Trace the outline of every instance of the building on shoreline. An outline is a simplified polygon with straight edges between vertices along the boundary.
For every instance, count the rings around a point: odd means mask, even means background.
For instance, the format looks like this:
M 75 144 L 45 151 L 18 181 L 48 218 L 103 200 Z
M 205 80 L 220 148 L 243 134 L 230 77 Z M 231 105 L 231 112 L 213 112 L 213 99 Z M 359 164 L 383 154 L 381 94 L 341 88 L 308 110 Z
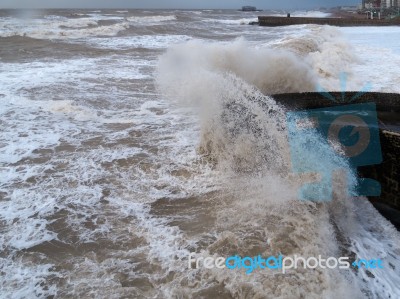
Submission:
M 400 2 L 399 0 L 386 0 L 384 1 L 383 2 L 383 6 L 386 8 L 393 8 L 391 7 L 399 8 Z
M 389 8 L 399 8 L 400 6 L 400 0 L 362 0 L 362 9 L 377 9 L 384 8 L 382 9 Z
M 383 3 L 381 2 L 385 2 L 388 0 L 363 0 L 362 3 L 362 8 L 365 9 L 372 9 L 381 8 L 381 7 Z

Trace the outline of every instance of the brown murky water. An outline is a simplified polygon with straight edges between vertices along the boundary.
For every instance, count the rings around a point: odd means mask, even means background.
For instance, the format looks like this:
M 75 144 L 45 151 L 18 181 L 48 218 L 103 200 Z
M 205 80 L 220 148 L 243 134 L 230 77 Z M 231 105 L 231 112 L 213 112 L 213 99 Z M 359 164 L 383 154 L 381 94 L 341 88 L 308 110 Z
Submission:
M 362 65 L 350 41 L 346 35 L 331 27 L 301 26 L 269 29 L 243 25 L 256 18 L 257 14 L 232 11 L 53 10 L 29 12 L 0 11 L 0 274 L 1 298 L 346 298 L 394 298 L 399 295 L 400 236 L 365 200 L 348 198 L 340 189 L 344 182 L 336 181 L 335 200 L 328 203 L 303 202 L 296 199 L 301 180 L 290 172 L 291 163 L 285 124 L 285 110 L 264 94 L 312 89 L 318 82 L 333 90 L 338 83 L 337 76 L 343 69 L 354 73 L 349 88 L 359 87 L 361 83 L 355 73 Z M 389 266 L 379 273 L 348 270 L 294 270 L 284 274 L 277 271 L 256 271 L 250 275 L 239 269 L 188 269 L 188 257 L 191 252 L 199 256 L 266 255 L 339 256 L 344 253 L 361 258 L 382 258 Z M 395 92 L 396 85 L 389 83 L 378 88 Z M 324 162 L 329 167 L 330 156 Z

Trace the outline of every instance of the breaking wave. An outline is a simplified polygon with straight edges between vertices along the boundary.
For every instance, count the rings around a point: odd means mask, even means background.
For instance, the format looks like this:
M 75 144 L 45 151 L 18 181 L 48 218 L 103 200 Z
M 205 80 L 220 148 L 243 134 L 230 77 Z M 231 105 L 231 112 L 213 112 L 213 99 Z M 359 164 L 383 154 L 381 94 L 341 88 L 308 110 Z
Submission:
M 256 22 L 259 20 L 256 18 L 243 18 L 241 19 L 206 19 L 202 21 L 204 22 L 219 23 L 229 25 L 247 25 L 251 22 Z
M 44 19 L 28 19 L 6 18 L 0 18 L 0 25 L 4 28 L 0 33 L 1 38 L 2 37 L 23 36 L 38 39 L 76 39 L 95 36 L 116 36 L 119 32 L 129 28 L 129 22 L 119 22 L 107 25 L 101 25 L 98 18 L 69 18 L 57 16 L 48 16 Z
M 258 87 L 262 92 L 270 94 L 282 92 L 308 91 L 313 89 L 317 79 L 314 75 L 310 66 L 298 59 L 293 53 L 284 50 L 280 51 L 269 49 L 251 49 L 247 43 L 243 40 L 238 40 L 232 43 L 228 44 L 213 43 L 209 44 L 201 41 L 193 41 L 177 46 L 170 50 L 162 60 L 161 67 L 163 71 L 168 72 L 169 76 L 165 78 L 160 78 L 163 85 L 169 86 L 175 82 L 180 82 L 188 89 L 194 88 L 197 89 L 195 81 L 207 78 L 201 78 L 202 74 L 198 70 L 203 70 L 211 74 L 218 73 L 229 72 Z M 179 93 L 186 90 L 179 89 L 171 88 L 172 92 Z M 197 93 L 205 92 L 202 90 Z
M 165 16 L 140 16 L 128 17 L 127 20 L 131 22 L 142 23 L 148 24 L 151 23 L 157 23 L 161 22 L 177 20 L 175 15 L 167 15 Z
M 69 17 L 54 15 L 47 15 L 41 19 L 33 18 L 23 19 L 10 17 L 4 18 L 0 18 L 0 25 L 3 29 L 0 33 L 0 37 L 23 36 L 38 39 L 75 39 L 98 36 L 114 36 L 132 26 L 144 25 L 145 26 L 157 24 L 168 21 L 175 21 L 177 16 L 173 15 L 147 16 L 135 16 L 124 18 L 123 16 L 105 15 L 94 13 L 81 16 L 70 18 Z
M 260 254 L 267 256 L 279 252 L 285 255 L 298 254 L 302 256 L 378 256 L 396 264 L 395 269 L 400 266 L 399 262 L 388 256 L 383 257 L 364 242 L 365 238 L 377 238 L 366 222 L 361 223 L 356 211 L 356 205 L 365 213 L 377 213 L 365 199 L 352 199 L 344 189 L 356 187 L 354 174 L 350 168 L 346 159 L 328 150 L 329 144 L 316 134 L 309 137 L 313 144 L 306 146 L 299 140 L 294 150 L 321 172 L 333 173 L 340 167 L 348 176 L 338 175 L 333 178 L 334 191 L 333 200 L 327 203 L 317 203 L 298 200 L 298 190 L 306 182 L 320 180 L 314 175 L 294 175 L 291 171 L 291 161 L 287 138 L 289 133 L 286 126 L 286 110 L 267 95 L 279 92 L 313 91 L 318 82 L 329 83 L 329 75 L 315 70 L 333 67 L 333 63 L 328 62 L 320 57 L 337 59 L 325 43 L 333 42 L 338 56 L 351 57 L 340 44 L 335 44 L 336 35 L 320 38 L 321 33 L 317 33 L 314 39 L 304 41 L 309 45 L 299 49 L 288 43 L 280 49 L 253 48 L 243 40 L 223 44 L 192 41 L 173 47 L 160 58 L 156 78 L 158 89 L 167 98 L 182 105 L 195 107 L 199 115 L 201 130 L 198 152 L 220 172 L 224 197 L 214 208 L 218 210 L 214 237 L 204 245 L 201 241 L 191 247 L 201 256 L 227 256 L 233 254 L 253 256 Z M 394 269 L 387 269 L 387 273 L 378 280 L 362 271 L 325 271 L 321 269 L 310 272 L 297 271 L 283 277 L 267 271 L 254 272 L 250 277 L 246 274 L 215 269 L 207 271 L 193 269 L 180 275 L 181 284 L 190 286 L 201 278 L 204 297 L 208 290 L 223 286 L 233 297 L 263 297 L 267 289 L 270 296 L 276 298 L 292 298 L 296 297 L 321 298 L 351 297 L 356 298 L 380 298 L 381 294 L 396 294 L 397 290 L 392 283 L 396 276 Z M 395 246 L 392 237 L 396 232 L 390 224 L 383 220 L 376 224 L 379 230 L 386 230 L 380 246 L 395 256 L 400 247 L 397 241 Z M 169 286 L 168 293 L 172 296 L 183 296 L 191 293 L 190 288 Z M 341 65 L 336 69 L 331 72 L 339 72 Z M 318 190 L 320 195 L 327 190 Z

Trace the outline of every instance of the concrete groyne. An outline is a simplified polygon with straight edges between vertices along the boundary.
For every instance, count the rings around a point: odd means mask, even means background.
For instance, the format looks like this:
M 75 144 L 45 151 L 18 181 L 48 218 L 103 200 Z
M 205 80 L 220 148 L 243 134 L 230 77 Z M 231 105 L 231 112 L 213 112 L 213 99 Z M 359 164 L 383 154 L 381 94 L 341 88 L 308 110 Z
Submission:
M 400 126 L 400 94 L 370 92 L 364 94 L 357 99 L 351 102 L 351 104 L 368 103 L 372 102 L 376 104 L 380 135 L 380 140 L 383 158 L 382 164 L 359 167 L 358 170 L 360 177 L 372 178 L 380 183 L 382 192 L 380 197 L 370 197 L 369 199 L 379 211 L 400 229 Z M 337 102 L 326 99 L 322 94 L 316 93 L 299 93 L 281 94 L 273 95 L 277 102 L 283 105 L 289 110 L 303 110 L 319 108 L 327 108 L 349 104 L 342 100 L 342 92 L 331 92 L 330 94 Z M 358 92 L 347 92 L 344 99 L 350 99 L 355 96 Z
M 300 17 L 287 17 L 265 16 L 258 16 L 258 24 L 261 26 L 268 26 L 272 27 L 279 26 L 298 25 L 305 24 L 317 24 L 321 25 L 342 26 L 400 26 L 400 18 L 390 19 L 391 20 L 383 19 L 371 19 L 349 18 L 322 18 Z

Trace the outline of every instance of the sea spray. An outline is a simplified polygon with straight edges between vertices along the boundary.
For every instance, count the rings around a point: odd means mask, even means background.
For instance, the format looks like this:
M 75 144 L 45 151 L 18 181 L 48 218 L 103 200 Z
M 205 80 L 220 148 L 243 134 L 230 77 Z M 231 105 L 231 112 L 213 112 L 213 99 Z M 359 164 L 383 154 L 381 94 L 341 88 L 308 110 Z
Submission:
M 279 51 L 266 48 L 258 49 L 251 48 L 247 42 L 241 38 L 231 43 L 227 44 L 219 43 L 206 43 L 201 41 L 195 40 L 172 47 L 161 59 L 159 68 L 161 68 L 163 73 L 168 73 L 170 77 L 158 77 L 158 83 L 165 87 L 172 84 L 178 80 L 181 84 L 186 86 L 174 91 L 175 93 L 180 92 L 185 88 L 190 89 L 200 76 L 205 76 L 202 71 L 206 71 L 214 73 L 230 72 L 241 78 L 249 84 L 254 85 L 264 93 L 269 94 L 289 92 L 297 92 L 313 90 L 316 83 L 316 78 L 310 66 L 305 63 L 290 51 L 282 50 Z M 206 92 L 203 90 L 199 90 L 197 85 L 197 93 Z M 173 97 L 180 96 L 176 93 Z M 207 76 L 202 80 L 206 80 Z
M 278 54 L 263 50 L 246 50 L 244 41 L 237 41 L 232 44 L 218 45 L 191 42 L 171 49 L 160 59 L 157 75 L 157 83 L 160 92 L 172 100 L 185 105 L 193 105 L 199 112 L 202 133 L 198 153 L 210 159 L 225 178 L 225 184 L 222 188 L 224 195 L 218 207 L 216 241 L 203 249 L 205 254 L 272 254 L 279 252 L 286 254 L 298 253 L 307 256 L 319 254 L 339 254 L 339 247 L 329 215 L 329 206 L 298 200 L 298 190 L 305 178 L 291 174 L 291 163 L 286 124 L 286 109 L 278 104 L 270 97 L 263 94 L 274 90 L 274 86 L 279 85 L 281 92 L 286 85 L 291 92 L 296 84 L 312 86 L 315 82 L 311 70 L 292 54 L 286 55 L 285 51 Z M 286 285 L 283 289 L 271 291 L 274 297 L 300 296 L 312 293 L 316 296 L 333 296 L 339 287 L 344 294 L 352 293 L 357 298 L 361 296 L 350 273 L 316 271 L 304 273 L 291 273 L 291 278 L 274 276 L 270 273 L 255 273 L 256 279 L 260 284 L 247 291 L 249 296 L 259 296 L 265 289 L 273 290 L 275 285 Z M 246 51 L 253 52 L 253 56 L 267 62 L 286 57 L 302 70 L 305 77 L 291 76 L 281 79 L 281 73 L 270 71 L 275 75 L 257 83 L 250 69 L 245 70 L 246 59 L 240 59 Z M 328 143 L 317 133 L 312 136 L 312 149 L 299 143 L 298 151 L 308 158 L 308 162 L 320 165 L 327 171 L 336 169 L 338 163 L 351 174 L 346 160 L 334 153 L 323 155 Z M 234 275 L 213 269 L 212 273 L 199 273 L 205 282 L 215 280 L 226 285 L 233 296 L 241 296 L 250 280 L 238 273 Z M 293 288 L 303 276 L 308 282 L 301 291 Z M 340 192 L 335 193 L 335 201 L 347 201 L 347 194 Z M 268 70 L 259 62 L 259 75 Z M 241 51 L 231 51 L 230 46 L 237 48 L 240 43 Z M 340 180 L 335 183 L 349 184 Z M 191 52 L 196 44 L 196 53 Z M 266 246 L 268 238 L 270 246 Z
M 295 32 L 288 36 L 287 35 L 281 39 L 272 43 L 271 46 L 279 51 L 285 50 L 293 53 L 312 69 L 312 72 L 318 77 L 318 83 L 328 90 L 342 90 L 338 79 L 342 73 L 346 73 L 348 76 L 346 91 L 351 91 L 358 90 L 367 82 L 362 82 L 359 75 L 354 72 L 354 66 L 360 63 L 359 59 L 355 54 L 355 49 L 349 44 L 340 30 L 334 27 L 328 26 L 305 25 L 308 33 L 299 35 Z M 314 88 L 308 91 L 315 91 L 315 85 Z
M 384 257 L 394 267 L 380 271 L 380 279 L 362 271 L 297 271 L 285 276 L 279 276 L 266 272 L 257 272 L 250 278 L 238 273 L 233 274 L 214 269 L 205 272 L 194 270 L 181 278 L 195 284 L 195 277 L 202 279 L 204 289 L 211 289 L 223 285 L 232 297 L 265 296 L 265 289 L 275 298 L 301 297 L 320 298 L 352 297 L 357 298 L 380 298 L 380 294 L 394 294 L 398 291 L 391 284 L 399 264 L 390 256 L 396 256 L 399 246 L 395 231 L 382 219 L 371 224 L 372 219 L 378 219 L 366 198 L 351 198 L 347 191 L 356 188 L 356 180 L 347 160 L 340 155 L 339 145 L 330 143 L 318 133 L 309 132 L 308 144 L 299 139 L 292 150 L 296 151 L 312 169 L 319 169 L 323 173 L 292 174 L 286 123 L 287 111 L 267 95 L 275 92 L 274 86 L 280 85 L 279 92 L 299 92 L 318 81 L 329 89 L 334 87 L 334 76 L 345 64 L 348 68 L 357 59 L 349 54 L 349 47 L 335 34 L 334 29 L 325 28 L 315 31 L 311 37 L 313 46 L 298 55 L 292 49 L 272 52 L 262 48 L 254 49 L 243 40 L 223 44 L 199 42 L 190 42 L 170 49 L 160 58 L 156 78 L 157 85 L 161 93 L 174 102 L 195 107 L 199 114 L 202 134 L 199 143 L 199 153 L 213 162 L 223 178 L 222 194 L 214 208 L 218 210 L 213 241 L 194 246 L 202 256 L 276 254 L 298 254 L 309 256 L 317 254 L 354 256 L 359 258 Z M 332 173 L 332 200 L 322 203 L 299 200 L 299 189 L 306 182 L 319 181 L 324 173 Z M 261 76 L 268 70 L 263 63 L 285 56 L 291 64 L 300 68 L 302 76 L 287 76 L 281 81 L 279 71 L 269 70 L 268 76 Z M 252 68 L 246 69 L 246 63 L 251 64 L 252 57 L 260 58 Z M 356 86 L 350 71 L 348 87 Z M 381 249 L 392 247 L 390 255 L 384 255 Z M 327 190 L 320 189 L 313 192 L 324 194 Z M 177 290 L 172 287 L 168 290 L 175 295 Z M 334 47 L 329 51 L 328 45 L 330 41 Z M 365 214 L 369 215 L 369 220 L 362 219 Z M 329 63 L 330 55 L 336 63 Z M 234 51 L 237 46 L 242 51 Z M 379 230 L 385 237 L 379 236 Z M 247 56 L 242 53 L 253 53 Z

